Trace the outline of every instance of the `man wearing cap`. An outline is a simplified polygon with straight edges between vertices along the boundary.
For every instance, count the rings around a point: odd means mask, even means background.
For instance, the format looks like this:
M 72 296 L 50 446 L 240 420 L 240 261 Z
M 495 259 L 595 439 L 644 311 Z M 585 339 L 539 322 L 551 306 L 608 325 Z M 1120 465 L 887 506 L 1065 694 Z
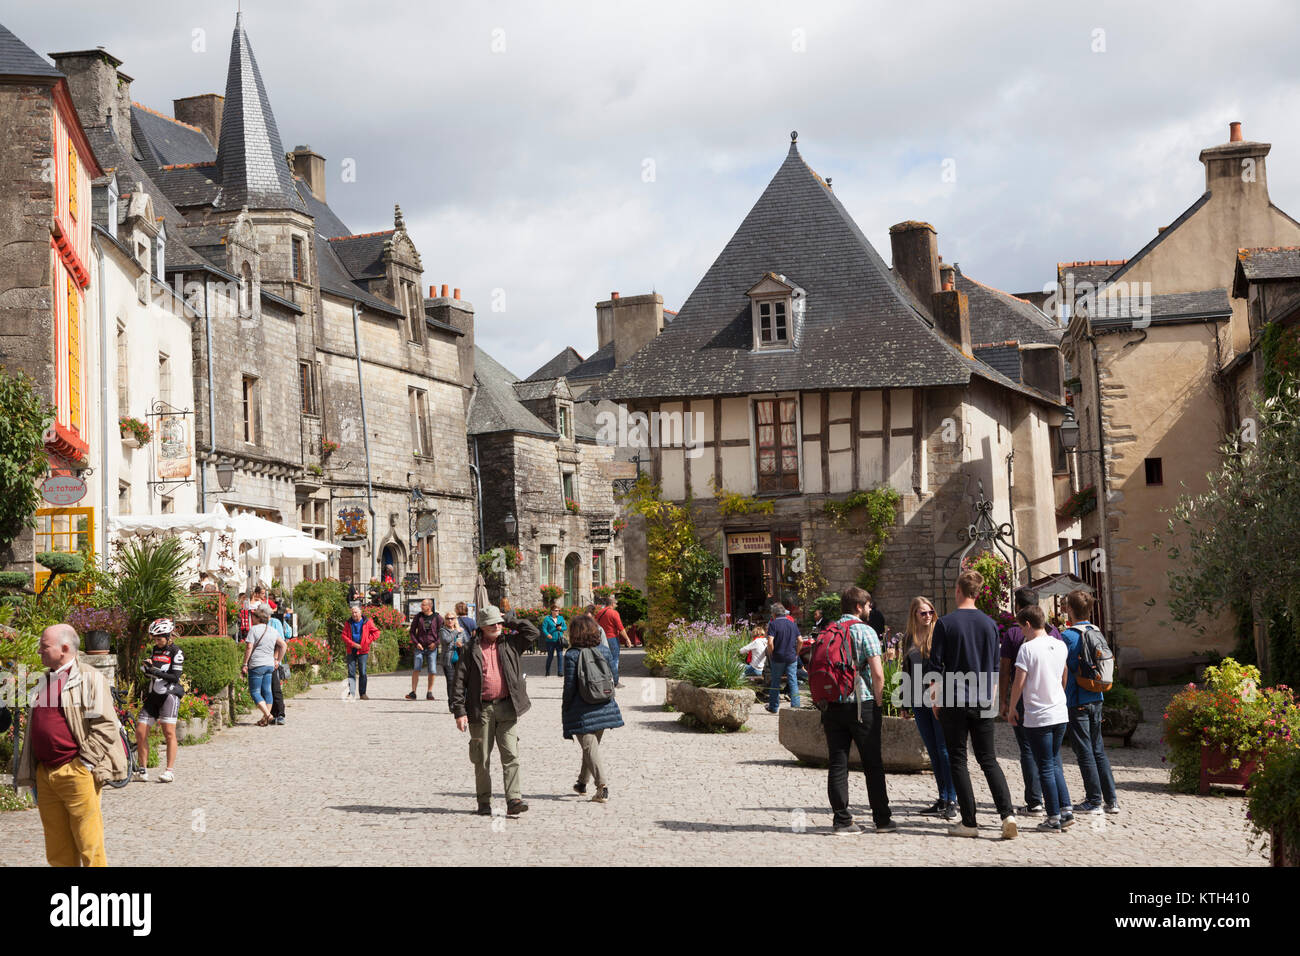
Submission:
M 470 758 L 474 767 L 478 815 L 491 816 L 492 784 L 490 770 L 490 757 L 494 743 L 499 751 L 507 802 L 507 816 L 514 817 L 529 809 L 521 794 L 516 722 L 531 707 L 519 657 L 539 636 L 538 628 L 527 620 L 511 616 L 508 621 L 497 607 L 489 605 L 481 609 L 477 629 L 457 662 L 451 692 L 451 708 L 459 731 L 470 731 Z
M 47 861 L 53 866 L 107 866 L 100 799 L 102 787 L 105 782 L 125 779 L 128 773 L 127 758 L 107 679 L 92 667 L 81 668 L 78 661 L 79 637 L 71 625 L 59 624 L 44 629 L 39 644 L 41 658 L 48 671 L 37 681 L 22 749 L 17 758 L 15 786 L 34 787 L 45 838 Z

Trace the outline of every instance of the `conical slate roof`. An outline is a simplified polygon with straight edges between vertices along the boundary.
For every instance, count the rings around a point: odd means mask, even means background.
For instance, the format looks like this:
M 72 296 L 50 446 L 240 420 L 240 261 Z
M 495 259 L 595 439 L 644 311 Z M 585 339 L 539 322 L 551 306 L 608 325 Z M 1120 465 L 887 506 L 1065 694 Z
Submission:
M 806 389 L 895 388 L 966 384 L 972 373 L 983 374 L 985 369 L 953 348 L 931 324 L 824 181 L 806 165 L 793 141 L 785 161 L 670 325 L 584 397 L 613 399 L 689 397 Z M 782 275 L 806 292 L 802 337 L 793 352 L 754 352 L 749 291 L 767 272 Z
M 0 75 L 9 76 L 36 77 L 55 79 L 62 78 L 63 74 L 27 45 L 6 27 L 0 24 Z
M 242 21 L 242 14 L 237 14 L 232 42 L 217 158 L 216 173 L 222 189 L 216 203 L 217 209 L 291 209 L 306 213 L 306 207 L 295 188 L 270 103 Z

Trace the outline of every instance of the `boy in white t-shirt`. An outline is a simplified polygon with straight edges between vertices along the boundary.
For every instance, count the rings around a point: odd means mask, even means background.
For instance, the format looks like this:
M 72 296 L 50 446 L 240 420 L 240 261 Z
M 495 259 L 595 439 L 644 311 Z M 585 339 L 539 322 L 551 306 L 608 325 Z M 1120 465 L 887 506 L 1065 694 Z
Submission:
M 1061 641 L 1051 638 L 1044 629 L 1045 617 L 1040 607 L 1031 605 L 1017 611 L 1017 620 L 1026 636 L 1015 662 L 1016 677 L 1012 686 L 1007 719 L 1013 726 L 1020 718 L 1018 708 L 1023 695 L 1024 706 L 1023 726 L 1032 750 L 1048 816 L 1038 829 L 1060 832 L 1074 823 L 1074 816 L 1060 758 L 1060 752 L 1068 724 L 1068 711 L 1065 693 L 1067 646 Z

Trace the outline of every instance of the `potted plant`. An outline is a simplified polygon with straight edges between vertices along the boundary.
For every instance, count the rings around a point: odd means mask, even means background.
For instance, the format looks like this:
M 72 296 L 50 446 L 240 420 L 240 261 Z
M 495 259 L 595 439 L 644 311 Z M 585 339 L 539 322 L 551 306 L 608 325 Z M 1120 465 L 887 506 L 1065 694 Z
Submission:
M 1300 741 L 1292 740 L 1290 744 L 1269 755 L 1250 779 L 1247 790 L 1247 815 L 1256 837 L 1269 836 L 1272 866 L 1300 866 Z
M 323 438 L 321 440 L 321 450 L 322 456 L 327 456 L 338 450 L 339 446 L 339 443 Z
M 120 433 L 123 443 L 132 448 L 137 448 L 148 444 L 152 436 L 152 432 L 148 424 L 130 416 L 120 416 L 119 421 Z
M 570 512 L 575 514 L 580 512 L 580 506 L 576 499 L 566 497 L 564 500 L 565 508 Z
M 187 694 L 180 702 L 178 709 L 178 720 L 177 735 L 180 740 L 202 737 L 207 731 L 211 708 L 211 702 L 206 695 Z
M 666 683 L 666 703 L 686 714 L 705 728 L 735 731 L 742 727 L 755 700 L 754 692 L 745 677 L 739 650 L 746 642 L 742 633 L 723 626 L 702 621 L 688 622 L 680 618 L 668 626 L 668 642 L 671 646 L 663 663 L 670 678 Z
M 1130 739 L 1143 719 L 1143 713 L 1137 693 L 1123 684 L 1116 683 L 1105 695 L 1102 716 L 1102 730 L 1104 737 L 1121 738 L 1123 746 L 1129 746 Z
M 541 586 L 540 591 L 543 603 L 547 607 L 549 607 L 562 598 L 564 592 L 562 587 L 550 584 Z
M 1292 692 L 1286 685 L 1259 690 L 1259 670 L 1226 657 L 1220 665 L 1206 668 L 1204 688 L 1191 683 L 1172 698 L 1164 716 L 1165 728 L 1163 740 L 1167 748 L 1171 788 L 1183 792 L 1208 793 L 1211 785 L 1245 786 L 1263 758 L 1278 747 L 1289 745 L 1294 734 L 1300 734 L 1300 709 Z
M 126 614 L 122 610 L 115 608 L 78 607 L 72 610 L 66 621 L 85 638 L 84 652 L 89 655 L 105 655 L 110 652 L 112 644 L 126 631 L 128 626 Z

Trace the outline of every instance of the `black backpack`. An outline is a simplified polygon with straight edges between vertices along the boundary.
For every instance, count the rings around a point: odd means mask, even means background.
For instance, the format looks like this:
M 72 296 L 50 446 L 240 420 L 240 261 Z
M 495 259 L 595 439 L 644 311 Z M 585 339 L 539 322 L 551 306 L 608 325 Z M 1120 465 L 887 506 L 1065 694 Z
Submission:
M 608 659 L 595 648 L 581 648 L 575 675 L 579 693 L 585 702 L 592 704 L 603 704 L 613 699 L 615 687 L 612 668 Z

